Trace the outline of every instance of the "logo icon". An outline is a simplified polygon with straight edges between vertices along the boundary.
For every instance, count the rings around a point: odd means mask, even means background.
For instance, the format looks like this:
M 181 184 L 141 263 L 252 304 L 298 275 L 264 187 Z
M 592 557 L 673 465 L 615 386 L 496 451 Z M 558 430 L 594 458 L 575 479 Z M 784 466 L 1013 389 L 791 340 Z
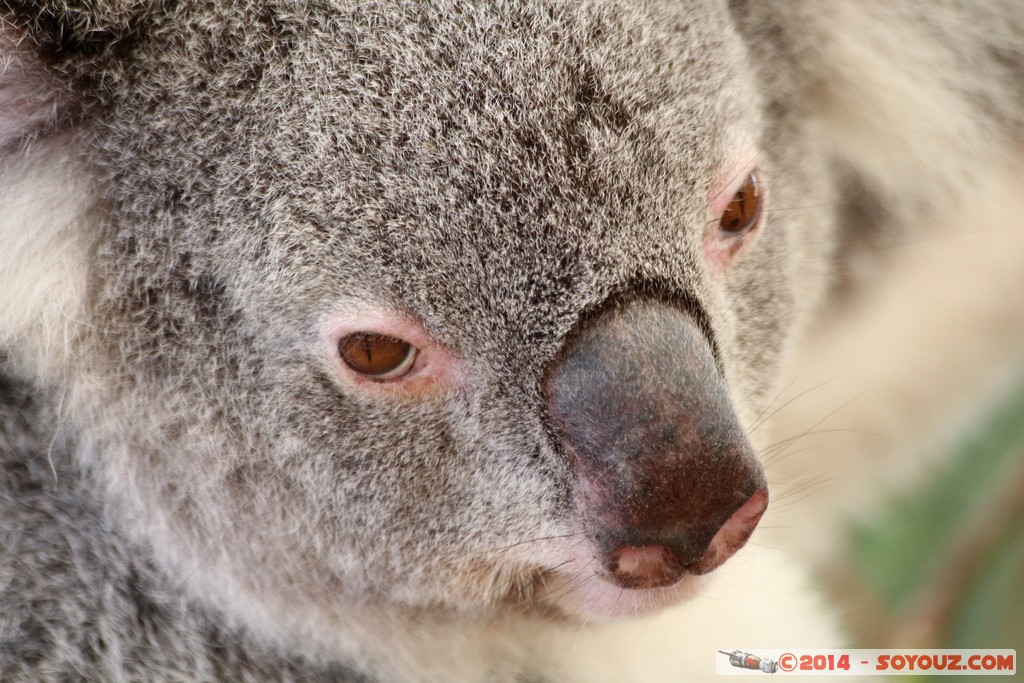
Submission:
M 763 659 L 752 654 L 736 650 L 731 652 L 721 651 L 718 652 L 729 657 L 729 663 L 734 667 L 745 669 L 759 670 L 765 673 L 773 674 L 777 672 L 778 666 L 777 661 L 767 658 Z

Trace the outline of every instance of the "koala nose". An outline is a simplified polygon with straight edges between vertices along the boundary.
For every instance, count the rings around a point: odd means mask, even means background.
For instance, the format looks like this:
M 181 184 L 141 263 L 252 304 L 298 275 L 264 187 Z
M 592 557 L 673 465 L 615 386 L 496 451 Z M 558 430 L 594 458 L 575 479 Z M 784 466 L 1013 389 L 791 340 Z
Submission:
M 702 574 L 713 570 L 744 545 L 768 505 L 767 487 L 763 470 L 733 410 L 726 385 L 715 364 L 709 342 L 689 314 L 669 304 L 647 301 L 626 303 L 606 310 L 583 325 L 549 370 L 545 387 L 549 411 L 562 446 L 574 468 L 574 508 L 599 555 L 603 576 L 623 588 L 650 588 L 675 584 L 685 573 Z

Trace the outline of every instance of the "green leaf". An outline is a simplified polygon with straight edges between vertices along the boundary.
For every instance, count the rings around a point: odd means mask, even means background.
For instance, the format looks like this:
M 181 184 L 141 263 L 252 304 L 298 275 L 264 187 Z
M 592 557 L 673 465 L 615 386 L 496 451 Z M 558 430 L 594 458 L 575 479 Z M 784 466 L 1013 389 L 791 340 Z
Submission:
M 896 500 L 879 520 L 852 530 L 850 555 L 862 582 L 882 600 L 889 623 L 879 625 L 879 633 L 909 632 L 902 626 L 922 626 L 931 643 L 890 643 L 886 646 L 925 646 L 959 648 L 1014 648 L 1024 653 L 1024 380 L 1016 391 L 968 436 L 953 447 L 945 466 L 923 487 Z M 958 678 L 944 676 L 940 680 L 950 683 Z

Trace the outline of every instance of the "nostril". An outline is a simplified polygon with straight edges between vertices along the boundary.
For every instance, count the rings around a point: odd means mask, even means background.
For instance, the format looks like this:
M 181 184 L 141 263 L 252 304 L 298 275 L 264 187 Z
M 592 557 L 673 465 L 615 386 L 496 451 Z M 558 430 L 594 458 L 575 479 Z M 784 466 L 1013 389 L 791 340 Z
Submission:
M 768 501 L 767 491 L 758 490 L 738 509 L 733 514 L 722 528 L 727 534 L 738 534 L 743 536 L 744 540 L 750 535 L 767 509 Z
M 654 588 L 675 583 L 686 570 L 670 549 L 663 545 L 651 545 L 641 546 L 623 545 L 613 553 L 611 565 L 616 583 L 625 588 Z
M 714 536 L 705 554 L 696 561 L 685 566 L 687 570 L 696 574 L 705 574 L 718 567 L 743 546 L 750 537 L 767 508 L 768 496 L 765 490 L 759 489 L 741 506 L 734 512 Z
M 620 530 L 615 534 L 619 542 L 607 540 L 604 548 L 614 548 L 602 557 L 610 579 L 619 587 L 631 589 L 651 589 L 675 584 L 685 574 L 706 574 L 722 564 L 745 544 L 768 506 L 768 495 L 764 489 L 758 489 L 741 505 L 736 509 L 717 530 L 707 529 L 680 528 L 671 533 L 646 533 L 636 529 Z M 633 543 L 621 543 L 627 539 L 634 539 Z

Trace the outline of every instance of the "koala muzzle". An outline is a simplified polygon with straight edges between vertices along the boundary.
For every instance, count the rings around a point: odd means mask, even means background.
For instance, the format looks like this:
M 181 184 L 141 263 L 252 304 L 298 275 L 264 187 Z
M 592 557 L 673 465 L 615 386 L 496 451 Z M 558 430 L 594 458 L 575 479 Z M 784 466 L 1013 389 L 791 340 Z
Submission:
M 624 588 L 653 588 L 673 584 L 685 574 L 705 574 L 720 565 L 747 541 L 768 504 L 767 486 L 763 470 L 735 414 L 723 379 L 715 363 L 707 338 L 687 312 L 661 302 L 634 302 L 607 309 L 584 324 L 549 370 L 545 387 L 548 405 L 561 445 L 574 464 L 574 509 L 597 550 L 602 576 Z

